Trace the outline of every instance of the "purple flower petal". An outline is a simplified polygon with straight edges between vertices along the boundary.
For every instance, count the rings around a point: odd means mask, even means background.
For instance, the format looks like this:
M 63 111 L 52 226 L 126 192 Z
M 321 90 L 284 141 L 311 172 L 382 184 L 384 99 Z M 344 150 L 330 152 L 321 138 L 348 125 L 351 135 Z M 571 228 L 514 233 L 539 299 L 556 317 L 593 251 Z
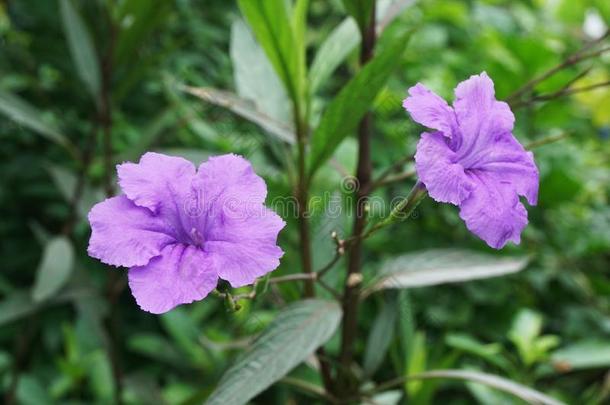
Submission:
M 208 203 L 219 200 L 230 201 L 239 201 L 243 203 L 254 204 L 263 204 L 267 193 L 267 189 L 264 180 L 255 173 L 250 163 L 240 156 L 232 154 L 228 154 L 215 157 L 210 157 L 208 161 L 201 164 L 198 170 L 197 177 L 205 191 L 204 190 L 205 197 Z
M 516 194 L 525 196 L 530 205 L 536 205 L 538 196 L 539 175 L 538 170 L 535 164 L 532 152 L 526 151 L 520 143 L 516 140 L 512 134 L 508 133 L 498 139 L 491 147 L 483 149 L 477 153 L 477 157 L 469 168 L 486 172 L 495 173 L 501 177 L 502 183 L 510 186 Z
M 157 256 L 166 245 L 175 242 L 173 231 L 162 219 L 153 215 L 149 210 L 135 205 L 126 196 L 118 196 L 106 200 L 95 205 L 90 212 L 88 217 L 92 230 L 88 248 L 88 255 L 98 259 L 107 264 L 127 267 L 147 264 L 151 258 Z
M 148 152 L 142 156 L 139 163 L 125 163 L 117 166 L 118 182 L 125 195 L 138 206 L 145 207 L 156 213 L 164 205 L 176 210 L 175 203 L 179 194 L 186 192 L 191 180 L 195 174 L 195 168 L 193 164 L 183 158 Z
M 494 84 L 484 71 L 479 75 L 473 75 L 467 80 L 459 84 L 455 90 L 456 99 L 454 103 L 454 107 L 459 126 L 460 138 L 455 140 L 455 149 L 461 158 L 467 157 L 471 153 L 476 150 L 492 144 L 502 135 L 512 131 L 514 124 L 514 117 L 507 103 L 496 101 L 495 96 Z
M 415 156 L 416 168 L 419 178 L 423 182 L 427 189 L 430 196 L 437 201 L 451 203 L 455 205 L 459 204 L 470 195 L 473 185 L 472 181 L 467 177 L 462 166 L 455 163 L 456 159 L 456 154 L 450 149 L 446 138 L 439 132 L 433 133 L 423 133 L 421 138 L 417 146 L 417 151 Z
M 215 264 L 210 256 L 201 250 L 189 245 L 179 244 L 173 244 L 164 248 L 160 256 L 154 258 L 145 266 L 130 268 L 128 275 L 130 288 L 138 304 L 143 310 L 157 314 L 166 312 L 179 305 L 203 299 L 216 287 L 218 278 L 215 269 Z
M 421 84 L 417 84 L 408 90 L 409 96 L 403 102 L 403 106 L 410 114 L 413 120 L 426 127 L 440 131 L 445 136 L 451 138 L 457 126 L 455 114 L 452 108 L 439 96 Z
M 206 252 L 211 253 L 218 264 L 218 277 L 228 281 L 234 288 L 253 283 L 255 279 L 269 273 L 279 266 L 279 259 L 283 256 L 283 252 L 276 243 L 278 233 L 285 226 L 285 222 L 274 212 L 260 205 L 259 209 L 237 210 L 230 214 L 226 211 L 222 222 L 218 222 L 210 229 L 205 247 Z
M 527 211 L 514 192 L 511 183 L 503 181 L 502 174 L 472 170 L 467 173 L 476 185 L 470 197 L 460 204 L 460 216 L 465 222 L 469 230 L 482 239 L 492 248 L 501 249 L 509 240 L 519 245 L 521 232 L 528 223 Z

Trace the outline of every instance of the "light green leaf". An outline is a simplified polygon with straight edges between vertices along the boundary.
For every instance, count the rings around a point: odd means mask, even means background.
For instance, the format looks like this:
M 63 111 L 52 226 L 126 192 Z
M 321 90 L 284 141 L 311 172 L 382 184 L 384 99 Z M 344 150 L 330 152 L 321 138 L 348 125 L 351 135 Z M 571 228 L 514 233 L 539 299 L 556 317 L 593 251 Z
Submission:
M 291 129 L 284 124 L 275 120 L 256 108 L 254 104 L 243 99 L 231 93 L 224 91 L 211 88 L 200 88 L 184 86 L 183 90 L 209 103 L 227 108 L 236 114 L 258 125 L 270 134 L 275 136 L 284 142 L 294 143 L 295 136 Z
M 501 276 L 518 272 L 524 269 L 528 263 L 528 259 L 524 257 L 498 257 L 466 250 L 456 249 L 432 249 L 424 251 L 409 253 L 390 260 L 385 263 L 377 276 L 368 288 L 369 292 L 384 289 L 421 287 L 449 283 L 454 283 Z
M 407 360 L 405 374 L 410 375 L 419 373 L 425 371 L 428 363 L 428 357 L 426 341 L 426 334 L 422 331 L 417 331 L 413 336 L 412 342 L 409 342 L 409 356 Z M 423 383 L 420 381 L 413 381 L 407 380 L 405 384 L 405 388 L 409 395 L 409 397 L 415 397 L 420 393 L 423 387 Z
M 448 346 L 480 357 L 500 368 L 507 371 L 510 367 L 510 365 L 506 359 L 501 356 L 502 346 L 498 343 L 494 343 L 484 344 L 478 341 L 473 336 L 457 333 L 453 333 L 446 336 L 445 341 Z
M 237 92 L 240 97 L 253 103 L 262 112 L 277 121 L 283 123 L 292 122 L 290 102 L 283 85 L 269 61 L 243 20 L 238 19 L 231 25 L 231 34 L 230 51 L 233 68 L 233 75 Z M 283 125 L 289 127 L 288 123 Z
M 407 32 L 391 39 L 382 50 L 353 77 L 327 107 L 322 117 L 319 125 L 313 134 L 309 166 L 310 175 L 314 174 L 317 169 L 330 157 L 344 138 L 354 132 L 360 120 L 369 108 L 390 75 L 398 65 L 411 33 Z
M 302 103 L 304 95 L 304 78 L 305 70 L 299 55 L 303 52 L 296 43 L 294 29 L 290 24 L 291 20 L 288 15 L 285 0 L 238 0 L 239 8 L 255 34 L 257 39 L 286 88 L 293 102 L 298 104 Z
M 600 368 L 610 368 L 610 344 L 608 341 L 594 340 L 586 340 L 567 346 L 555 351 L 550 358 L 552 362 L 558 370 L 566 370 Z
M 19 377 L 16 393 L 16 397 L 19 404 L 28 405 L 41 405 L 52 404 L 53 402 L 49 396 L 46 387 L 41 382 L 41 381 L 31 374 L 26 374 Z
M 360 42 L 360 36 L 358 32 L 358 27 L 353 19 L 347 18 L 342 22 L 331 32 L 326 40 L 320 46 L 315 56 L 309 71 L 309 78 L 310 90 L 312 94 L 316 93 L 324 82 L 328 79 L 335 70 L 348 56 Z
M 61 145 L 66 146 L 71 145 L 69 140 L 63 135 L 59 129 L 49 122 L 45 122 L 42 118 L 42 113 L 21 98 L 8 92 L 0 90 L 0 113 L 4 114 L 10 119 L 47 138 Z
M 37 271 L 36 278 L 32 291 L 32 298 L 37 302 L 47 299 L 55 294 L 67 281 L 73 268 L 74 254 L 73 248 L 71 242 L 64 236 L 53 237 L 45 247 L 42 259 Z
M 60 6 L 62 22 L 72 58 L 76 67 L 77 73 L 80 78 L 86 86 L 96 102 L 98 103 L 101 84 L 101 78 L 98 59 L 92 39 L 84 21 L 74 7 L 71 0 L 60 0 Z
M 332 336 L 338 325 L 341 317 L 341 310 L 338 304 L 332 301 L 316 300 L 303 300 L 295 303 L 285 308 L 263 332 L 250 349 L 245 352 L 241 359 L 226 372 L 215 390 L 208 399 L 207 404 L 230 404 L 235 405 L 244 404 L 271 385 L 280 379 L 311 355 Z
M 544 394 L 510 380 L 497 376 L 476 371 L 462 370 L 449 370 L 436 370 L 408 376 L 408 380 L 425 379 L 451 379 L 464 380 L 479 383 L 513 395 L 531 404 L 552 405 L 566 405 L 561 402 Z
M 366 375 L 372 375 L 382 363 L 385 357 L 390 344 L 394 336 L 395 326 L 398 313 L 398 294 L 389 294 L 386 298 L 383 306 L 380 312 L 376 317 L 368 337 L 364 357 L 364 370 Z

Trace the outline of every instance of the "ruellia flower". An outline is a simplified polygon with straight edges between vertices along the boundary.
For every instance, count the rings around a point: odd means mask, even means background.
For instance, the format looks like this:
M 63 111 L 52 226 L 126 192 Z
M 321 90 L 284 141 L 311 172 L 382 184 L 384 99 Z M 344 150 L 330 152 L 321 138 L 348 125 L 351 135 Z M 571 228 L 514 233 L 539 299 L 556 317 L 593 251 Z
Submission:
M 434 200 L 459 206 L 461 218 L 465 221 L 467 228 L 493 248 L 500 249 L 509 241 L 519 244 L 521 232 L 528 222 L 526 210 L 518 196 L 524 196 L 530 205 L 536 205 L 539 185 L 539 174 L 531 152 L 526 151 L 513 135 L 514 116 L 507 103 L 495 100 L 494 84 L 484 71 L 459 84 L 455 90 L 455 100 L 452 108 L 440 97 L 419 83 L 408 90 L 409 96 L 403 101 L 403 106 L 410 114 L 413 120 L 435 131 L 423 133 L 418 143 L 415 158 L 417 175 Z
M 127 267 L 129 286 L 138 304 L 143 310 L 154 313 L 164 313 L 177 306 L 202 299 L 216 287 L 219 278 L 228 281 L 234 288 L 251 284 L 259 277 L 277 268 L 283 252 L 276 244 L 278 232 L 286 225 L 279 216 L 263 205 L 267 191 L 265 181 L 255 174 L 249 162 L 240 156 L 230 154 L 210 158 L 196 169 L 194 165 L 185 159 L 156 153 L 145 153 L 138 163 L 125 163 L 117 166 L 118 182 L 124 194 L 110 198 L 95 205 L 88 214 L 92 230 L 88 251 L 89 255 L 109 265 Z

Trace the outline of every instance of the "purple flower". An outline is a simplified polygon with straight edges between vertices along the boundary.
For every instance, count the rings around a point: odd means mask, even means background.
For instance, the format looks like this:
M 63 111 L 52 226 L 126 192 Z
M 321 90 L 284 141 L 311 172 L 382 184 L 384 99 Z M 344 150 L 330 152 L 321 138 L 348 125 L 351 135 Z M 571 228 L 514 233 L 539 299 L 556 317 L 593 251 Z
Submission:
M 525 196 L 530 205 L 537 205 L 539 174 L 531 152 L 527 152 L 512 134 L 514 117 L 508 105 L 495 99 L 494 84 L 484 71 L 459 84 L 455 90 L 456 99 L 452 108 L 444 100 L 420 83 L 409 89 L 409 95 L 402 104 L 415 121 L 436 131 L 423 133 L 418 143 L 415 157 L 417 174 L 435 201 L 451 203 L 460 207 L 460 216 L 465 222 L 468 229 L 496 249 L 502 248 L 509 240 L 520 244 L 520 234 L 528 222 L 526 210 L 518 196 Z
M 128 279 L 132 293 L 141 309 L 154 313 L 164 313 L 179 305 L 202 299 L 217 286 L 218 278 L 227 280 L 234 288 L 254 283 L 255 279 L 277 268 L 283 252 L 276 244 L 277 235 L 285 224 L 281 218 L 263 205 L 267 192 L 264 180 L 255 174 L 249 162 L 241 157 L 232 154 L 214 157 L 200 165 L 198 170 L 187 160 L 155 153 L 145 153 L 138 164 L 126 163 L 117 166 L 119 184 L 124 194 L 106 200 L 95 205 L 88 215 L 92 230 L 88 251 L 89 255 L 111 265 L 129 267 Z

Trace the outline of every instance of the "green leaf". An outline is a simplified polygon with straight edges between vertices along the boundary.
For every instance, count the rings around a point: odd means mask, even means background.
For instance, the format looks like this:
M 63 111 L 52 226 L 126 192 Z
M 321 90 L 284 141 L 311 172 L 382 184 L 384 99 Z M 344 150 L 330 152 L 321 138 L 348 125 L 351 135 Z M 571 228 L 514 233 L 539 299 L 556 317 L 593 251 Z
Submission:
M 297 301 L 280 312 L 277 317 L 263 332 L 241 359 L 226 372 L 217 387 L 206 403 L 211 404 L 244 404 L 281 378 L 306 359 L 332 336 L 338 325 L 341 317 L 341 310 L 338 304 L 332 301 L 316 300 Z
M 376 371 L 383 361 L 385 357 L 390 344 L 394 336 L 395 326 L 398 313 L 398 294 L 389 294 L 386 298 L 383 306 L 380 312 L 376 317 L 368 337 L 364 358 L 364 370 L 366 375 L 370 376 Z
M 567 346 L 555 351 L 551 356 L 551 360 L 557 370 L 565 370 L 563 371 L 573 370 L 599 368 L 610 368 L 610 344 L 608 341 L 594 340 L 586 340 Z
M 21 98 L 8 92 L 0 90 L 0 113 L 5 115 L 10 119 L 45 137 L 50 140 L 64 146 L 71 146 L 70 141 L 63 135 L 59 129 L 49 122 L 45 122 L 42 118 L 42 113 Z
M 309 166 L 310 175 L 314 174 L 317 169 L 330 157 L 344 138 L 355 131 L 359 122 L 373 102 L 377 94 L 384 85 L 390 75 L 398 65 L 411 33 L 407 32 L 391 39 L 382 50 L 353 77 L 327 107 L 317 128 L 313 133 Z
M 28 405 L 41 405 L 52 404 L 53 402 L 49 396 L 46 388 L 41 381 L 31 374 L 26 374 L 19 377 L 16 393 L 16 397 L 19 404 Z
M 38 304 L 32 301 L 31 294 L 21 291 L 13 293 L 0 302 L 0 326 L 26 316 L 34 312 L 38 309 Z
M 513 395 L 531 404 L 554 405 L 566 405 L 561 402 L 542 393 L 507 379 L 493 375 L 475 371 L 461 370 L 452 370 L 436 370 L 408 376 L 407 379 L 451 379 L 464 380 L 479 383 Z
M 453 283 L 501 276 L 518 272 L 524 269 L 528 263 L 528 259 L 523 257 L 500 257 L 459 249 L 431 249 L 423 251 L 405 254 L 384 263 L 377 277 L 373 280 L 368 288 L 369 292 L 384 289 L 421 287 L 449 283 Z
M 43 301 L 54 295 L 67 281 L 73 268 L 74 254 L 73 248 L 71 242 L 64 236 L 53 237 L 45 247 L 42 259 L 37 271 L 36 278 L 32 291 L 32 296 L 35 302 Z
M 325 40 L 320 46 L 315 55 L 309 71 L 308 80 L 311 94 L 315 94 L 337 68 L 361 42 L 361 39 L 357 24 L 354 19 L 348 17 L 335 27 Z M 381 31 L 399 15 L 408 4 L 408 2 L 392 2 L 392 0 L 380 1 L 377 6 L 377 32 Z
M 224 91 L 211 88 L 200 88 L 184 86 L 183 90 L 209 103 L 226 108 L 238 115 L 258 125 L 270 134 L 285 142 L 294 143 L 295 136 L 291 128 L 280 122 L 276 121 L 261 111 L 257 109 L 255 105 L 231 93 Z
M 405 371 L 406 375 L 410 375 L 419 373 L 425 371 L 428 363 L 428 356 L 426 342 L 426 337 L 425 333 L 421 331 L 417 331 L 413 336 L 412 342 L 408 342 L 410 346 L 409 351 L 409 356 L 406 363 L 406 369 Z M 423 383 L 420 381 L 406 381 L 405 388 L 409 395 L 409 397 L 415 397 L 420 393 L 423 387 Z
M 360 38 L 357 26 L 353 19 L 349 18 L 342 22 L 331 32 L 327 38 L 321 45 L 316 53 L 309 72 L 309 80 L 310 90 L 312 94 L 316 93 L 324 82 L 328 79 L 335 70 L 348 56 L 360 42 Z
M 99 98 L 101 83 L 101 78 L 98 59 L 92 39 L 86 26 L 85 22 L 74 7 L 71 0 L 60 0 L 60 7 L 62 22 L 72 58 L 77 70 L 77 74 L 86 86 L 96 102 L 99 102 Z
M 360 31 L 364 31 L 369 24 L 372 10 L 375 0 L 343 0 L 343 4 L 347 12 L 354 18 L 358 25 Z
M 296 42 L 294 29 L 290 24 L 291 20 L 288 16 L 285 0 L 238 0 L 240 10 L 248 22 L 262 48 L 263 48 L 294 103 L 301 104 L 304 96 L 304 79 L 305 69 L 301 55 L 303 51 Z
M 506 359 L 501 356 L 502 346 L 498 343 L 483 344 L 470 335 L 454 333 L 446 335 L 445 343 L 449 346 L 480 357 L 486 360 L 496 366 L 504 370 L 508 370 L 511 366 Z
M 292 114 L 289 100 L 283 85 L 263 51 L 242 19 L 236 19 L 231 26 L 231 34 L 230 51 L 233 68 L 233 75 L 238 96 L 252 102 L 262 112 L 277 121 L 283 123 L 292 122 Z M 289 127 L 288 123 L 283 125 Z

